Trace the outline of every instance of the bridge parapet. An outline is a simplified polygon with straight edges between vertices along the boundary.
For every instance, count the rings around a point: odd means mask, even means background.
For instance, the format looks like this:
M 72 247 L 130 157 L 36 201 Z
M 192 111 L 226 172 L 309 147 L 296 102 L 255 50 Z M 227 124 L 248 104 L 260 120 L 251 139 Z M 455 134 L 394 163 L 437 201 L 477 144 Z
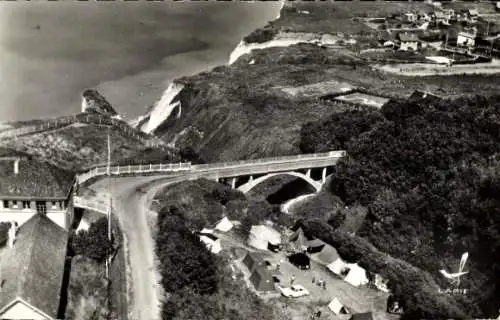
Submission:
M 109 172 L 111 175 L 130 174 L 136 174 L 156 172 L 172 172 L 187 171 L 191 170 L 191 162 L 184 163 L 153 164 L 135 165 L 115 166 L 111 166 Z M 106 175 L 108 172 L 107 167 L 97 167 L 86 172 L 78 175 L 77 176 L 78 183 L 81 184 L 86 181 L 94 177 L 99 176 Z
M 304 154 L 289 156 L 271 157 L 256 159 L 234 161 L 219 163 L 208 164 L 194 165 L 192 166 L 193 170 L 221 169 L 231 167 L 247 166 L 251 166 L 257 164 L 271 164 L 278 163 L 291 162 L 299 160 L 312 160 L 320 158 L 341 158 L 346 155 L 346 151 L 342 150 L 338 151 L 334 151 L 323 153 L 308 154 Z

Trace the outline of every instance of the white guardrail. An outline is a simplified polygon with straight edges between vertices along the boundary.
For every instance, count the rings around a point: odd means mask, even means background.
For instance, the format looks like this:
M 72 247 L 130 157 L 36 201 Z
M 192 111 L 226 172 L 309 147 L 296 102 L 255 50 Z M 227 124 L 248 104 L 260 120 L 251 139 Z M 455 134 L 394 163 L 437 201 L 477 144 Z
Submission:
M 109 207 L 107 204 L 100 202 L 90 200 L 82 198 L 82 197 L 75 196 L 74 199 L 73 203 L 75 207 L 96 211 L 107 215 Z
M 153 164 L 136 165 L 114 166 L 110 167 L 110 175 L 131 174 L 151 173 L 156 172 L 180 172 L 193 171 L 191 172 L 242 167 L 246 167 L 254 165 L 260 165 L 265 164 L 269 165 L 276 164 L 283 164 L 289 162 L 316 160 L 319 158 L 341 158 L 346 155 L 346 151 L 343 150 L 339 151 L 333 151 L 324 153 L 310 154 L 305 154 L 290 156 L 273 157 L 250 160 L 234 161 L 230 162 L 194 165 L 189 162 L 185 163 Z M 77 175 L 78 183 L 80 184 L 94 177 L 105 175 L 107 174 L 107 167 L 97 167 L 87 172 Z
M 110 175 L 131 174 L 136 174 L 156 172 L 169 172 L 188 171 L 192 169 L 191 161 L 186 163 L 153 164 L 135 165 L 114 166 L 110 167 Z M 107 167 L 97 167 L 85 173 L 77 175 L 77 179 L 79 184 L 80 184 L 94 177 L 99 176 L 106 175 L 108 171 L 107 172 Z

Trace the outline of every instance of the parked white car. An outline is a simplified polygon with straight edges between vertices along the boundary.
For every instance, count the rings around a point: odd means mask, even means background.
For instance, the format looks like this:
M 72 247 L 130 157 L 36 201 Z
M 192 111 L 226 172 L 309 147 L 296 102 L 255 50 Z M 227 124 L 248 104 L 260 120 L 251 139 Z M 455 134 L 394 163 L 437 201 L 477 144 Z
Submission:
M 296 284 L 298 285 L 293 285 L 290 287 L 283 287 L 279 286 L 279 289 L 282 294 L 286 297 L 291 298 L 295 298 L 309 295 L 309 293 L 303 286 Z

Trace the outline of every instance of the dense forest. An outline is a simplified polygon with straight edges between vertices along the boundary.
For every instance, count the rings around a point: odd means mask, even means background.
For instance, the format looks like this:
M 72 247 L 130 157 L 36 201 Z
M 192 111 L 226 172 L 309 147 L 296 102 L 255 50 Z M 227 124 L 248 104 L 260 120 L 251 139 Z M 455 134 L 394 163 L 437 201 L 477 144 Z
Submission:
M 486 98 L 481 96 L 445 100 L 434 96 L 417 92 L 405 101 L 392 100 L 380 110 L 337 113 L 326 119 L 302 126 L 300 146 L 303 152 L 319 152 L 335 149 L 347 149 L 348 156 L 338 164 L 331 180 L 330 192 L 337 196 L 348 206 L 355 205 L 367 208 L 368 213 L 356 235 L 374 245 L 378 250 L 405 261 L 430 273 L 441 288 L 446 289 L 450 285 L 439 272 L 440 268 L 456 273 L 461 253 L 467 252 L 471 253 L 465 269 L 470 273 L 462 278 L 460 288 L 468 290 L 467 294 L 453 297 L 471 317 L 497 317 L 500 304 L 497 298 L 500 293 L 500 163 L 496 156 L 500 149 L 500 96 Z

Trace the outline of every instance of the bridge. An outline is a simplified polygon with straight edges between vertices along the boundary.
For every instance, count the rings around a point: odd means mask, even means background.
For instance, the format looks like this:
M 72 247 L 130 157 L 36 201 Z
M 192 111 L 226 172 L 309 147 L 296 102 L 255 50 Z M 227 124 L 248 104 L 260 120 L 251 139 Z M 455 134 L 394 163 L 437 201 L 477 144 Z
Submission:
M 113 166 L 109 168 L 109 174 L 113 176 L 125 176 L 132 175 L 137 176 L 150 175 L 182 177 L 186 180 L 193 180 L 204 178 L 213 180 L 230 185 L 234 189 L 238 189 L 245 194 L 259 184 L 273 177 L 284 175 L 296 177 L 305 181 L 314 188 L 316 192 L 320 191 L 326 180 L 328 174 L 338 161 L 346 155 L 345 150 L 322 153 L 304 154 L 291 156 L 271 157 L 258 159 L 194 165 L 190 163 L 133 165 L 123 166 Z M 97 167 L 87 172 L 77 175 L 77 180 L 80 185 L 93 178 L 106 176 L 108 172 L 108 167 Z M 107 208 L 102 204 L 89 202 L 79 198 L 75 198 L 75 206 L 103 212 Z

